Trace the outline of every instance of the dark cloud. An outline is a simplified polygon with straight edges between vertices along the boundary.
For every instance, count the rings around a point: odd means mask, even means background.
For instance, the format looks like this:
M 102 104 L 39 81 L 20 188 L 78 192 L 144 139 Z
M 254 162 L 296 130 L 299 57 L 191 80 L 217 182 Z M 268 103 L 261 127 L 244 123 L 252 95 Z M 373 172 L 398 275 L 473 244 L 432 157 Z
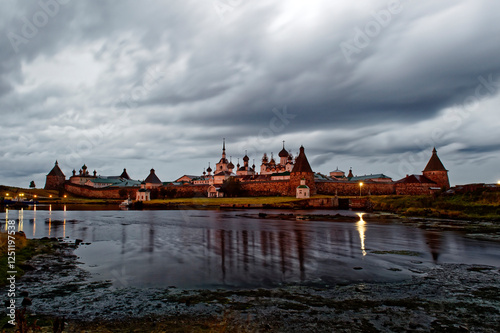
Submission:
M 4 1 L 0 6 L 0 60 L 1 164 L 0 183 L 21 184 L 34 177 L 39 186 L 57 158 L 67 174 L 83 163 L 92 164 L 103 173 L 118 174 L 125 167 L 141 179 L 154 164 L 162 179 L 174 179 L 178 174 L 197 173 L 219 157 L 221 140 L 225 136 L 234 162 L 247 151 L 258 164 L 263 153 L 279 152 L 282 139 L 293 153 L 303 144 L 314 168 L 322 172 L 351 167 L 358 172 L 384 172 L 397 179 L 409 169 L 419 172 L 424 166 L 433 146 L 437 146 L 446 166 L 450 169 L 452 182 L 493 181 L 500 177 L 494 167 L 499 151 L 494 126 L 499 121 L 500 57 L 498 4 L 487 1 L 400 1 L 400 6 L 373 34 L 366 31 L 390 9 L 388 1 L 374 1 L 362 7 L 351 4 L 319 0 L 305 3 L 299 1 L 235 2 L 218 7 L 225 0 L 197 1 L 162 1 L 81 2 L 73 1 L 53 7 L 42 5 L 58 3 L 49 0 L 37 2 Z M 473 164 L 466 161 L 485 158 L 483 175 L 472 175 Z M 357 51 L 346 56 L 343 42 L 353 46 Z

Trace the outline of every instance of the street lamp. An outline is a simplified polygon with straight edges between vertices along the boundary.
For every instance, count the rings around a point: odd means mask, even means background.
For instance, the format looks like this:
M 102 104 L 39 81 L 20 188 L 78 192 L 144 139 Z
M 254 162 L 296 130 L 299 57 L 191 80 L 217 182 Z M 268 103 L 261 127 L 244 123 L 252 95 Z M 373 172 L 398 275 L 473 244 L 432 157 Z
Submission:
M 359 183 L 360 191 L 360 198 L 361 196 L 361 191 L 363 184 L 364 186 L 363 182 L 361 182 Z

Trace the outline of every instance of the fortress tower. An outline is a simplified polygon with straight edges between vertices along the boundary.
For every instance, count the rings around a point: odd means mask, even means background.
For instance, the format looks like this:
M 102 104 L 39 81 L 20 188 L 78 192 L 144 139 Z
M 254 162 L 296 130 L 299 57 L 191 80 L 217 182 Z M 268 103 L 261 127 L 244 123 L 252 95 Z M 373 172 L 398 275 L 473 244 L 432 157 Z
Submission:
M 290 195 L 295 195 L 297 187 L 301 185 L 301 180 L 305 180 L 305 184 L 310 190 L 310 195 L 312 196 L 316 194 L 316 190 L 315 183 L 314 174 L 305 154 L 303 145 L 300 148 L 299 154 L 296 159 L 295 164 L 291 172 L 290 177 Z
M 437 155 L 437 151 L 435 147 L 432 152 L 432 155 L 424 170 L 423 171 L 423 175 L 429 179 L 435 182 L 442 188 L 449 189 L 450 185 L 448 176 L 448 172 Z
M 46 183 L 44 188 L 47 190 L 56 190 L 62 188 L 64 184 L 66 179 L 64 174 L 61 170 L 58 165 L 58 164 L 57 160 L 54 167 L 53 168 L 46 177 Z

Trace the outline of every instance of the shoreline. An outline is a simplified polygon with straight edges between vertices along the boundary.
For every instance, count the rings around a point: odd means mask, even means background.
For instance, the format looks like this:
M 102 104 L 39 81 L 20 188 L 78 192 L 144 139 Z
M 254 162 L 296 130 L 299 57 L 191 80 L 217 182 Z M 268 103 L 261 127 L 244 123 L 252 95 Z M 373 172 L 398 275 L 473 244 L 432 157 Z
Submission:
M 44 254 L 33 259 L 30 264 L 37 268 L 20 280 L 20 290 L 28 291 L 33 304 L 29 309 L 28 321 L 38 320 L 38 326 L 49 327 L 53 321 L 65 319 L 67 331 L 74 332 L 84 330 L 95 332 L 129 332 L 131 327 L 145 331 L 204 332 L 225 331 L 253 332 L 257 331 L 274 332 L 302 332 L 306 330 L 367 332 L 413 330 L 421 331 L 442 330 L 497 332 L 500 328 L 500 268 L 483 265 L 449 264 L 421 265 L 412 278 L 403 281 L 384 283 L 377 282 L 329 283 L 284 284 L 269 288 L 235 289 L 182 289 L 171 286 L 167 288 L 137 288 L 129 287 L 115 288 L 110 281 L 90 281 L 88 273 L 78 267 L 78 260 L 70 246 L 64 246 L 49 254 Z M 55 279 L 60 281 L 56 284 L 48 283 Z

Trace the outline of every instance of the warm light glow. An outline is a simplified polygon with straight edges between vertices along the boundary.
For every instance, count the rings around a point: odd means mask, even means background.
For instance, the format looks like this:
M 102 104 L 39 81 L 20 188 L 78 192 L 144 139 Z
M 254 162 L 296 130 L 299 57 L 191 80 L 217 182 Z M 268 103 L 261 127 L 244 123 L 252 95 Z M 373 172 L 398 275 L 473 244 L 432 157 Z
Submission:
M 9 196 L 9 193 L 6 193 L 6 196 Z
M 37 195 L 34 195 L 34 198 L 37 198 Z
M 364 185 L 363 182 L 360 182 L 359 185 L 360 187 Z
M 52 195 L 49 195 L 50 198 L 52 198 Z
M 366 256 L 365 241 L 365 233 L 366 229 L 365 224 L 366 223 L 363 219 L 363 215 L 366 213 L 357 213 L 360 219 L 357 223 L 357 230 L 359 234 L 360 240 L 361 249 L 363 256 Z
M 498 185 L 500 185 L 500 179 L 498 182 Z
M 64 198 L 67 198 L 67 195 L 64 195 Z

